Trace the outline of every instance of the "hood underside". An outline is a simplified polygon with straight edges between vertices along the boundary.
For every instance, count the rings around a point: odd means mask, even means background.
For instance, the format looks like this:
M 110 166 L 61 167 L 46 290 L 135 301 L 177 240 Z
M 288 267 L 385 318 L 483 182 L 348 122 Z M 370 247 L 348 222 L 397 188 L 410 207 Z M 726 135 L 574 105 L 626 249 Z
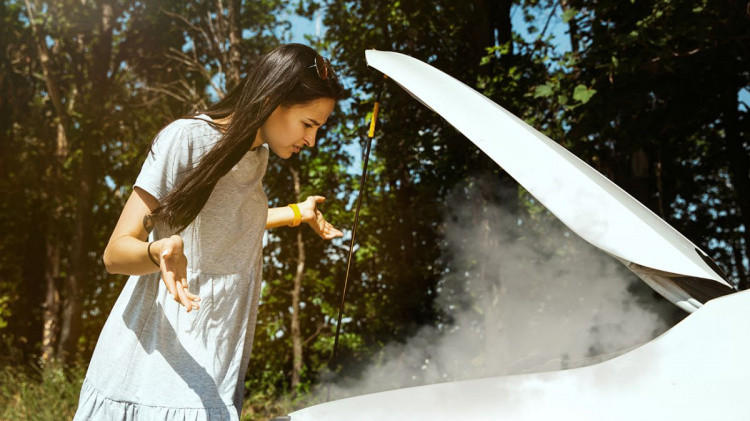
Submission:
M 440 115 L 490 157 L 571 230 L 591 244 L 618 259 L 660 294 L 688 312 L 692 312 L 710 299 L 735 292 L 717 266 L 703 251 L 630 195 L 594 169 L 561 146 L 500 106 L 454 78 L 423 62 L 399 53 L 369 50 L 365 52 L 368 65 L 384 73 L 424 105 Z

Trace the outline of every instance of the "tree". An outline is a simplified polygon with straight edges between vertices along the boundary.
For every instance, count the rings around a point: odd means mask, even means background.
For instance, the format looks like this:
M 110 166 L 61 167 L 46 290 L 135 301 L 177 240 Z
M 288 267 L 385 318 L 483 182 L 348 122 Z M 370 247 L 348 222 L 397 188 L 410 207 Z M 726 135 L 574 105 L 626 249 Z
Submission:
M 747 54 L 750 33 L 741 2 L 677 2 L 655 1 L 639 2 L 613 1 L 601 3 L 570 1 L 569 6 L 583 46 L 569 78 L 561 74 L 560 91 L 576 90 L 588 99 L 574 107 L 564 105 L 566 123 L 571 127 L 566 137 L 578 154 L 593 162 L 598 169 L 710 253 L 719 264 L 744 290 L 748 285 L 747 255 L 750 185 L 747 172 L 749 151 L 744 128 L 747 109 L 741 110 L 737 94 L 748 85 Z
M 28 332 L 36 328 L 42 333 L 41 359 L 77 360 L 80 351 L 90 352 L 103 322 L 124 278 L 107 276 L 100 257 L 130 189 L 151 136 L 168 121 L 206 104 L 211 94 L 205 88 L 218 80 L 211 66 L 231 73 L 229 79 L 238 83 L 238 56 L 248 64 L 262 45 L 274 46 L 274 28 L 282 24 L 274 16 L 282 5 L 279 1 L 257 2 L 243 9 L 234 1 L 227 11 L 221 1 L 200 5 L 168 2 L 49 2 L 26 0 L 2 3 L 3 19 L 8 21 L 7 53 L 3 62 L 3 85 L 10 96 L 23 100 L 3 105 L 9 108 L 3 129 L 20 161 L 6 167 L 12 176 L 7 187 L 21 198 L 18 209 L 6 207 L 2 217 L 16 221 L 18 241 L 3 243 L 4 252 L 25 243 L 29 252 L 22 264 L 8 262 L 2 268 L 8 275 L 3 284 L 20 299 L 7 305 L 11 314 L 28 314 L 28 319 L 12 318 L 9 328 L 21 347 L 33 354 L 38 344 Z M 206 28 L 215 29 L 205 48 L 196 37 Z M 41 292 L 46 296 L 43 315 L 34 313 Z M 186 34 L 193 37 L 192 49 L 184 47 Z M 197 61 L 181 60 L 183 53 Z M 237 31 L 241 24 L 246 32 Z

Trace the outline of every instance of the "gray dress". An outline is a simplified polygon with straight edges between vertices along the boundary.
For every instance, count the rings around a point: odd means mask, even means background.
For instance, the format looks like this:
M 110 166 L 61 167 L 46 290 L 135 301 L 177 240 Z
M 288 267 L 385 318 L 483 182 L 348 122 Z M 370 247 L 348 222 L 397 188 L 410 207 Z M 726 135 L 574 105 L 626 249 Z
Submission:
M 268 208 L 262 182 L 268 159 L 268 149 L 265 145 L 246 154 L 236 166 L 219 181 L 205 206 L 196 218 L 181 234 L 188 263 L 188 289 L 201 297 L 201 310 L 186 313 L 185 308 L 171 298 L 158 272 L 147 275 L 129 277 L 104 326 L 95 348 L 82 388 L 75 420 L 239 420 L 243 398 L 244 379 L 252 348 L 261 284 L 262 243 Z M 160 201 L 197 161 L 220 138 L 220 133 L 203 121 L 183 119 L 171 123 L 157 135 L 153 152 L 149 154 L 135 183 Z M 149 241 L 171 236 L 175 231 L 166 224 L 158 224 L 149 236 Z

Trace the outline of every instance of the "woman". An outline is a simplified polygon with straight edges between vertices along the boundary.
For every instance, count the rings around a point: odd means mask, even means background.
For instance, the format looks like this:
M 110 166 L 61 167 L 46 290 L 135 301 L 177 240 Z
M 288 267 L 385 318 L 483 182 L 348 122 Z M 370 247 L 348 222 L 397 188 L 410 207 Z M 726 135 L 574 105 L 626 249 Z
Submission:
M 328 223 L 316 207 L 325 198 L 315 195 L 300 203 L 270 210 L 261 184 L 270 149 L 283 159 L 314 145 L 316 131 L 326 121 L 343 91 L 328 62 L 307 46 L 292 44 L 280 47 L 260 58 L 243 82 L 219 102 L 198 116 L 179 119 L 166 126 L 156 137 L 103 256 L 108 272 L 131 275 L 109 316 L 98 341 L 81 392 L 76 420 L 237 420 L 241 412 L 245 375 L 251 351 L 261 285 L 262 241 L 264 229 L 307 222 L 322 238 L 331 239 L 343 234 Z

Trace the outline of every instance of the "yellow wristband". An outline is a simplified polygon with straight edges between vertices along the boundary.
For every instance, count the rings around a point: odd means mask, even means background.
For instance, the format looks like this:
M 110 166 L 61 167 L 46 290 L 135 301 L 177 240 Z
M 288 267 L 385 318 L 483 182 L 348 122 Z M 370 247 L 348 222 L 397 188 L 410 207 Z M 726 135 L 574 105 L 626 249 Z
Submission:
M 297 204 L 290 204 L 287 206 L 291 207 L 294 213 L 294 220 L 290 226 L 295 227 L 299 225 L 301 221 L 301 214 Z

